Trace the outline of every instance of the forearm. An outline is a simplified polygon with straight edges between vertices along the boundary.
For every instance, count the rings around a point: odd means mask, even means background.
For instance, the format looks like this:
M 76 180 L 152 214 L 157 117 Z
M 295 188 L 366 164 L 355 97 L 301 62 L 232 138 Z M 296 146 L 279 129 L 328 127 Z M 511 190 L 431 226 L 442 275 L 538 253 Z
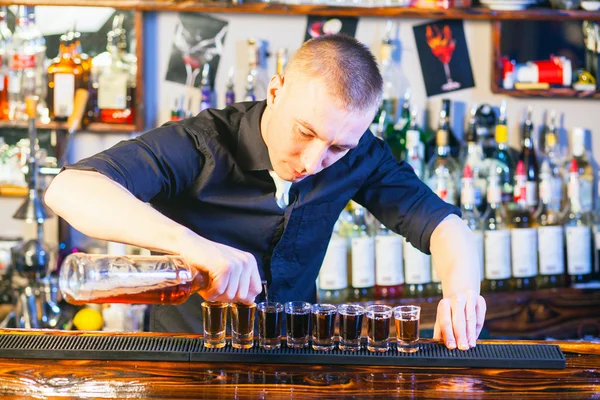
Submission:
M 123 187 L 102 174 L 90 171 L 66 170 L 54 178 L 45 195 L 46 204 L 58 215 L 63 218 L 76 229 L 93 238 L 130 244 L 154 250 L 170 253 L 178 253 L 177 245 L 180 238 L 189 234 L 189 230 L 166 217 L 147 204 L 139 200 Z
M 480 289 L 480 260 L 476 246 L 474 235 L 464 222 L 457 215 L 449 215 L 436 227 L 431 236 L 430 246 L 434 267 L 440 278 L 445 297 L 449 297 L 458 292 L 473 290 L 478 294 Z

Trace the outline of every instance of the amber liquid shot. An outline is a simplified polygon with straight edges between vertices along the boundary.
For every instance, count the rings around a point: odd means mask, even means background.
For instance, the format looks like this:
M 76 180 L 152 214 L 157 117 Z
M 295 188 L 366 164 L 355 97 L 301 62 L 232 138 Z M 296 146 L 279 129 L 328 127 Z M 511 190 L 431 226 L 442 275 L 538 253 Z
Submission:
M 311 307 L 312 325 L 312 345 L 313 349 L 323 351 L 332 350 L 335 346 L 334 335 L 335 337 L 335 321 L 337 314 L 337 309 L 334 305 L 328 304 L 316 304 Z
M 392 308 L 384 305 L 374 305 L 367 307 L 366 315 L 367 331 L 367 349 L 372 352 L 387 352 L 389 349 L 389 335 L 392 313 Z
M 397 335 L 397 351 L 411 353 L 418 351 L 420 316 L 420 307 L 408 305 L 409 306 L 399 306 L 394 309 L 395 326 Z
M 226 342 L 225 336 L 226 330 L 226 324 L 228 307 L 228 303 L 214 302 L 203 302 L 201 306 L 202 310 L 204 329 L 204 346 L 208 348 L 221 348 L 225 346 Z
M 341 351 L 356 351 L 360 350 L 361 344 L 361 336 L 364 314 L 365 311 L 363 307 L 357 305 L 347 304 L 338 306 L 338 310 L 340 321 L 339 330 L 340 328 L 339 347 Z
M 232 347 L 242 349 L 248 349 L 253 347 L 254 327 L 256 304 L 247 304 L 235 303 L 230 305 L 231 313 L 231 332 L 232 336 L 231 343 Z
M 281 347 L 281 338 L 282 324 L 284 309 L 283 304 L 275 302 L 262 302 L 257 305 L 258 313 L 259 345 L 262 349 L 269 350 L 277 349 Z

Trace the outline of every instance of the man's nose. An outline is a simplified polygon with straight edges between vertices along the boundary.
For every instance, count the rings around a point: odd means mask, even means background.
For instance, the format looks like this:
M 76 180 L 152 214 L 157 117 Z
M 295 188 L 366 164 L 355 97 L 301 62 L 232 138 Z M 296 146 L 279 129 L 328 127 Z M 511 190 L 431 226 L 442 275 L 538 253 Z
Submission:
M 328 148 L 327 144 L 321 143 L 315 143 L 306 149 L 303 154 L 303 162 L 306 172 L 311 175 L 315 174 L 321 171 L 324 167 L 324 162 L 327 152 Z

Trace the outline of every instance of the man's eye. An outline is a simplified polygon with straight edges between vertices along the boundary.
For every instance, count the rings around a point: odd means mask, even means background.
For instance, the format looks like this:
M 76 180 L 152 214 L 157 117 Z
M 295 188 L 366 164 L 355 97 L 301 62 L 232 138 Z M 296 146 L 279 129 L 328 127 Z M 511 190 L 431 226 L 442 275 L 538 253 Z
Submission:
M 309 133 L 301 130 L 299 129 L 298 131 L 302 137 L 308 138 L 312 137 L 312 134 Z
M 348 149 L 336 146 L 332 146 L 331 149 L 332 151 L 337 153 L 346 151 Z

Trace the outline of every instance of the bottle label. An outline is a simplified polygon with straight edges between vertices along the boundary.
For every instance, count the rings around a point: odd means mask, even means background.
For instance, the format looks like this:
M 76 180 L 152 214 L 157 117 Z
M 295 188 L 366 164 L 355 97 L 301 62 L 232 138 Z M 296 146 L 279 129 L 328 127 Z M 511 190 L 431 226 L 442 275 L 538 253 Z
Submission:
M 559 177 L 553 177 L 551 181 L 552 183 L 552 196 L 551 200 L 553 204 L 555 204 L 559 205 L 562 203 L 563 193 L 562 194 L 563 183 L 562 179 Z
M 578 226 L 574 227 L 566 227 L 567 245 L 567 258 L 568 274 L 573 275 L 589 274 L 592 272 L 591 255 L 591 229 L 586 226 Z
M 352 246 L 352 286 L 356 288 L 362 288 L 373 287 L 375 284 L 375 242 L 373 237 L 360 237 L 358 238 L 352 238 L 351 244 Z
M 54 115 L 58 117 L 66 117 L 71 115 L 73 108 L 75 89 L 75 77 L 71 74 L 57 74 L 54 75 Z
M 36 63 L 35 62 L 36 58 L 34 54 L 27 55 L 25 54 L 14 54 L 12 58 L 12 62 L 10 68 L 13 70 L 22 70 L 35 68 Z
M 537 230 L 534 228 L 520 228 L 511 230 L 512 271 L 513 277 L 519 278 L 534 277 L 537 273 Z
M 389 235 L 376 237 L 376 285 L 381 286 L 396 286 L 404 283 L 403 252 L 402 236 L 392 233 Z
M 346 238 L 332 237 L 329 243 L 319 274 L 319 287 L 323 290 L 338 290 L 346 288 L 348 285 L 347 270 L 348 248 L 348 241 Z
M 582 212 L 588 212 L 592 210 L 593 206 L 593 182 L 589 180 L 585 179 L 580 179 L 580 200 L 581 208 Z
M 127 108 L 127 94 L 128 74 L 124 72 L 110 71 L 100 75 L 98 82 L 98 107 L 101 109 L 115 109 L 122 110 Z
M 595 232 L 595 249 L 598 251 L 600 251 L 600 231 L 596 231 L 598 232 Z
M 483 232 L 481 231 L 473 231 L 474 237 L 474 247 L 477 251 L 479 256 L 480 274 L 480 280 L 483 281 L 484 277 L 484 241 Z
M 526 204 L 529 206 L 535 206 L 538 204 L 538 200 L 537 196 L 538 192 L 537 183 L 534 181 L 527 181 L 526 184 Z
M 503 229 L 504 230 L 485 231 L 484 235 L 485 257 L 485 279 L 499 280 L 508 279 L 511 277 L 511 242 L 510 231 Z
M 564 273 L 564 236 L 562 226 L 543 226 L 538 227 L 539 259 L 539 269 L 540 275 L 556 275 Z
M 405 271 L 405 284 L 426 284 L 431 282 L 431 265 L 430 256 L 421 252 L 412 245 L 408 241 L 404 240 Z

